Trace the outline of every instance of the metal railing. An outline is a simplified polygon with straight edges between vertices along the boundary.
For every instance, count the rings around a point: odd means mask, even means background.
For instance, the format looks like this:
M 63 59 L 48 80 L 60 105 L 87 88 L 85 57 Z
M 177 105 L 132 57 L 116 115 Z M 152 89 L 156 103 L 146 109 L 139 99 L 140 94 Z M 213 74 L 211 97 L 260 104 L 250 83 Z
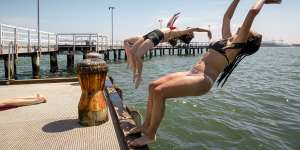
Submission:
M 59 33 L 55 34 L 50 32 L 40 31 L 40 49 L 38 49 L 38 35 L 37 30 L 28 28 L 18 27 L 10 25 L 4 24 L 0 24 L 0 54 L 8 54 L 9 47 L 9 43 L 13 41 L 14 52 L 15 50 L 16 54 L 20 53 L 41 52 L 57 51 L 59 46 L 64 46 L 73 47 L 73 51 L 78 47 L 90 47 L 91 51 L 94 46 L 96 51 L 102 51 L 110 49 L 123 49 L 123 41 L 114 41 L 112 48 L 111 46 L 110 39 L 106 36 L 95 33 Z M 207 42 L 191 42 L 188 46 L 201 47 L 209 45 Z M 166 43 L 160 43 L 156 48 L 171 47 Z M 185 45 L 179 42 L 178 47 Z

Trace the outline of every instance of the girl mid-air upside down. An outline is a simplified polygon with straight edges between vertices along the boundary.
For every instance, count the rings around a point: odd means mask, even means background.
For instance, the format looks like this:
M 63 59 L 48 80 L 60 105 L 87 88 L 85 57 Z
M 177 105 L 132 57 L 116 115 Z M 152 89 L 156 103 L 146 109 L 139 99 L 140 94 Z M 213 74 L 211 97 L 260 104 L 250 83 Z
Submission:
M 195 28 L 177 29 L 179 28 L 173 26 L 180 13 L 176 13 L 176 14 L 172 16 L 167 25 L 167 28 L 159 29 L 154 30 L 145 35 L 141 37 L 134 37 L 124 40 L 124 48 L 127 55 L 129 68 L 130 67 L 132 69 L 133 73 L 133 81 L 135 85 L 135 88 L 139 88 L 138 87 L 141 81 L 141 77 L 143 65 L 143 58 L 142 58 L 146 52 L 156 46 L 160 43 L 164 42 L 168 42 L 173 46 L 177 45 L 177 40 L 180 40 L 188 45 L 190 42 L 194 37 L 193 32 L 207 32 L 208 34 L 209 39 L 211 39 L 211 33 L 209 30 L 200 28 Z

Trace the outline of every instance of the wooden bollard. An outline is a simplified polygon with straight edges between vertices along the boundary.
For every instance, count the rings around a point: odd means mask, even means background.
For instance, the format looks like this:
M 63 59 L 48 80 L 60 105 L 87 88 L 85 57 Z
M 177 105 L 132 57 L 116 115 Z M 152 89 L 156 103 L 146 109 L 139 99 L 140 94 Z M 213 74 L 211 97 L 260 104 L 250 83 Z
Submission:
M 57 72 L 58 70 L 57 55 L 57 53 L 55 52 L 50 52 L 50 72 L 53 73 Z
M 40 54 L 37 52 L 35 52 L 31 54 L 32 68 L 32 74 L 34 79 L 36 79 L 40 78 Z
M 78 105 L 79 123 L 84 126 L 93 126 L 102 124 L 108 121 L 108 110 L 107 105 L 104 94 L 104 89 L 105 83 L 108 67 L 106 63 L 102 59 L 94 58 L 88 58 L 80 62 L 77 66 L 77 75 L 82 91 L 79 104 Z
M 69 72 L 73 72 L 74 70 L 74 53 L 73 52 L 69 52 L 67 55 L 67 71 Z

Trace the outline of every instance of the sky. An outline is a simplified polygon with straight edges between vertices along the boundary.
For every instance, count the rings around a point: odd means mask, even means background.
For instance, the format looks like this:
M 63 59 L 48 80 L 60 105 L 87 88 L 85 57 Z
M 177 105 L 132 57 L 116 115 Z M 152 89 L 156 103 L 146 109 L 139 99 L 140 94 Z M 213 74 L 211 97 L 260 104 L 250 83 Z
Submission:
M 222 18 L 227 8 L 233 0 L 40 0 L 40 29 L 44 31 L 59 33 L 99 33 L 104 35 L 111 36 L 111 11 L 107 8 L 111 6 L 115 7 L 114 12 L 114 39 L 120 41 L 133 36 L 141 36 L 152 30 L 159 28 L 160 24 L 158 20 L 162 18 L 164 27 L 170 16 L 177 12 L 181 12 L 180 16 L 175 24 L 179 27 L 194 27 L 211 28 L 213 35 L 213 39 L 220 39 L 221 28 L 222 22 Z M 300 0 L 283 0 L 282 5 L 265 5 L 263 9 L 255 20 L 252 29 L 263 34 L 264 41 L 278 40 L 283 40 L 288 43 L 300 43 L 300 20 L 298 15 L 300 14 Z M 0 23 L 23 27 L 36 28 L 37 20 L 37 0 L 0 0 Z M 232 20 L 232 32 L 234 32 L 242 23 L 249 9 L 255 2 L 255 0 L 241 0 Z M 196 41 L 207 41 L 206 34 L 196 33 Z

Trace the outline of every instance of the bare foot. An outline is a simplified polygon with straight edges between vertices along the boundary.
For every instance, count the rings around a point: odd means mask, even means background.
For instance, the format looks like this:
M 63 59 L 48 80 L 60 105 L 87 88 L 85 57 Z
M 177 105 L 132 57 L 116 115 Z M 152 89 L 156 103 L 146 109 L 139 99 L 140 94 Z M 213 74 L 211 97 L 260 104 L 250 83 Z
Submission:
M 127 134 L 127 135 L 131 134 L 142 133 L 144 131 L 143 128 L 144 127 L 136 127 L 131 129 L 130 129 Z
M 36 97 L 38 101 L 38 102 L 42 103 L 46 103 L 47 102 L 47 98 L 44 96 L 39 94 L 38 93 Z
M 145 146 L 145 145 L 154 143 L 156 140 L 155 136 L 154 138 L 151 138 L 145 135 L 143 135 L 143 136 L 132 141 L 127 144 L 131 147 L 138 147 Z

